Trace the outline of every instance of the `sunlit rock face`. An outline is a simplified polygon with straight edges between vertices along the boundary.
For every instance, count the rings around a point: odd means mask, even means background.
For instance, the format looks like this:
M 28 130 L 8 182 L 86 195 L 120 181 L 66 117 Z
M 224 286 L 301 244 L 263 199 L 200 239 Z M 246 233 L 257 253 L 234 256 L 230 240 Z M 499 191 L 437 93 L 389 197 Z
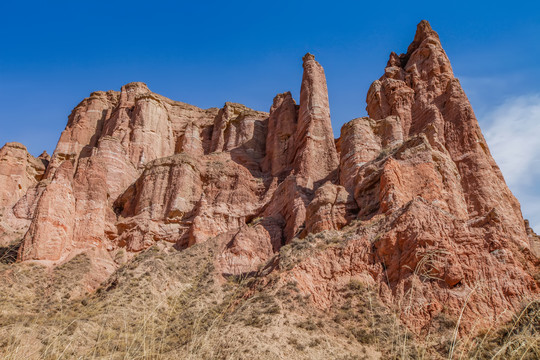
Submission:
M 88 289 L 94 288 L 133 255 L 157 243 L 170 243 L 178 251 L 210 240 L 219 243 L 215 264 L 223 275 L 253 274 L 270 260 L 281 281 L 295 280 L 317 308 L 329 309 L 341 295 L 337 290 L 353 278 L 378 288 L 381 300 L 400 309 L 403 320 L 418 334 L 439 314 L 461 315 L 464 329 L 483 327 L 504 319 L 505 310 L 516 310 L 522 300 L 539 292 L 534 276 L 538 271 L 539 238 L 525 225 L 518 201 L 511 194 L 487 147 L 476 118 L 436 34 L 425 20 L 421 22 L 406 54 L 391 54 L 383 75 L 371 85 L 367 95 L 367 117 L 355 119 L 344 125 L 338 140 L 333 137 L 325 72 L 312 54 L 304 55 L 299 104 L 287 92 L 276 95 L 268 113 L 227 102 L 222 108 L 202 109 L 155 94 L 143 83 L 129 83 L 117 91 L 94 92 L 74 109 L 51 157 L 32 158 L 21 144 L 7 144 L 0 151 L 0 230 L 23 237 L 19 261 L 38 261 L 55 267 L 81 253 L 87 253 L 93 265 Z M 291 267 L 280 268 L 280 249 L 294 241 L 312 241 L 316 238 L 327 242 Z
M 36 186 L 43 177 L 50 158 L 46 152 L 36 158 L 29 154 L 25 146 L 18 143 L 7 143 L 0 150 L 0 245 L 5 245 L 10 243 L 18 238 L 22 237 L 28 228 L 29 224 L 28 216 L 23 216 L 19 219 L 13 215 L 13 208 L 17 202 L 24 198 L 23 202 L 28 202 L 33 203 L 33 200 L 28 200 L 36 190 Z
M 518 202 L 508 188 L 488 149 L 470 104 L 453 72 L 438 36 L 425 20 L 418 25 L 416 36 L 405 55 L 391 54 L 383 76 L 372 84 L 367 95 L 367 110 L 369 117 L 356 119 L 344 125 L 337 143 L 340 154 L 340 184 L 353 196 L 357 206 L 356 219 L 362 223 L 353 223 L 344 249 L 330 249 L 306 260 L 291 271 L 320 307 L 328 308 L 339 294 L 334 290 L 351 278 L 359 278 L 369 284 L 378 284 L 381 296 L 389 303 L 398 306 L 406 323 L 418 333 L 427 328 L 434 317 L 442 313 L 458 316 L 463 310 L 462 327 L 466 329 L 489 326 L 509 310 L 516 311 L 523 300 L 538 292 L 538 284 L 532 277 L 538 270 L 538 239 L 531 230 L 527 233 Z M 330 213 L 327 206 L 321 206 L 319 211 L 328 221 L 341 218 Z M 327 221 L 327 229 L 337 228 Z M 310 214 L 311 222 L 317 215 Z

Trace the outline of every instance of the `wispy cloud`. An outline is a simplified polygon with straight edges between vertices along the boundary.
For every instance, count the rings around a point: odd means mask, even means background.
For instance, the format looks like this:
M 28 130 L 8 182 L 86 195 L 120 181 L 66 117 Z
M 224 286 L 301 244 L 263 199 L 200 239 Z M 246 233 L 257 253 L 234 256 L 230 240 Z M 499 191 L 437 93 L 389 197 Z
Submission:
M 509 99 L 482 116 L 482 123 L 486 126 L 484 133 L 492 154 L 500 167 L 509 186 L 521 203 L 524 216 L 530 219 L 533 226 L 536 230 L 540 230 L 540 94 L 530 94 Z

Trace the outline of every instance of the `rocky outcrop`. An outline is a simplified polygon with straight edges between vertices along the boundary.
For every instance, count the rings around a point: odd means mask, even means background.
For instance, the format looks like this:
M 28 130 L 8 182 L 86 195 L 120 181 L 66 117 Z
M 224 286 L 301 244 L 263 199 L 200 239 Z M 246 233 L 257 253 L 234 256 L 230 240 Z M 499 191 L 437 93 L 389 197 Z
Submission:
M 20 255 L 21 259 L 40 259 L 53 261 L 57 261 L 62 259 L 69 255 L 73 248 L 73 236 L 76 219 L 74 216 L 75 212 L 76 200 L 74 196 L 73 185 L 73 166 L 70 161 L 64 161 L 57 169 L 50 183 L 44 191 L 40 198 L 29 230 L 25 236 L 23 244 L 20 250 Z
M 523 300 L 539 292 L 538 284 L 533 277 L 540 263 L 534 255 L 535 237 L 527 234 L 518 203 L 506 185 L 500 171 L 490 154 L 471 107 L 458 81 L 453 75 L 450 64 L 437 35 L 425 20 L 419 24 L 415 37 L 406 54 L 398 55 L 392 53 L 383 76 L 372 84 L 367 97 L 368 117 L 354 120 L 344 126 L 338 144 L 340 152 L 340 184 L 353 193 L 358 208 L 357 219 L 364 222 L 352 225 L 353 234 L 343 237 L 347 244 L 344 248 L 327 250 L 297 266 L 291 273 L 320 307 L 329 308 L 338 294 L 334 291 L 351 278 L 361 279 L 367 285 L 378 284 L 381 296 L 400 310 L 403 319 L 415 332 L 428 331 L 431 321 L 442 313 L 457 319 L 463 312 L 460 329 L 482 328 L 500 320 L 507 309 L 517 310 Z
M 304 237 L 310 233 L 318 233 L 325 230 L 339 230 L 356 217 L 358 209 L 351 193 L 347 191 L 345 187 L 337 185 L 328 182 L 318 188 L 314 195 L 313 199 L 306 208 L 306 217 L 305 228 L 300 237 Z
M 312 188 L 327 180 L 334 180 L 337 174 L 337 168 L 340 161 L 335 147 L 330 118 L 330 113 L 325 75 L 322 66 L 316 61 L 314 56 L 308 53 L 303 58 L 304 71 L 301 89 L 297 128 L 294 140 L 296 146 L 293 163 L 294 172 L 303 187 Z
M 193 121 L 198 122 L 201 127 L 211 123 L 217 114 L 217 109 L 202 110 L 193 106 L 173 101 L 150 92 L 144 83 L 132 83 L 122 87 L 121 91 L 96 92 L 79 104 L 69 117 L 68 125 L 61 136 L 45 177 L 46 183 L 44 193 L 48 199 L 57 198 L 56 211 L 67 213 L 73 218 L 73 229 L 65 234 L 69 239 L 52 243 L 47 246 L 58 248 L 47 252 L 21 251 L 21 259 L 54 260 L 64 258 L 56 254 L 74 253 L 71 249 L 81 250 L 102 247 L 112 250 L 116 247 L 113 240 L 118 237 L 116 224 L 117 216 L 113 210 L 114 201 L 141 175 L 146 164 L 157 159 L 173 155 L 180 146 L 198 152 L 197 144 L 193 144 L 193 139 L 205 135 L 194 133 Z M 37 223 L 42 222 L 37 214 L 33 219 L 34 224 L 32 235 L 27 235 L 27 239 L 48 239 L 54 231 Z M 55 173 L 66 161 L 72 164 L 62 175 L 64 187 L 56 185 Z M 51 200 L 43 201 L 36 204 L 38 213 L 50 211 Z M 74 205 L 63 200 L 68 181 L 74 200 Z M 59 226 L 55 231 L 65 231 L 63 222 L 52 222 L 50 227 Z M 34 192 L 33 197 L 44 197 Z M 65 244 L 71 244 L 69 248 L 64 248 Z
M 273 101 L 268 122 L 268 134 L 266 144 L 266 155 L 263 164 L 263 170 L 270 173 L 273 177 L 284 177 L 289 174 L 292 169 L 292 158 L 295 151 L 295 136 L 298 119 L 298 107 L 290 92 L 287 92 L 282 94 L 278 94 Z
M 39 157 L 35 158 L 29 154 L 25 146 L 18 143 L 6 143 L 0 150 L 0 214 L 14 205 L 25 194 L 27 190 L 41 180 L 48 164 L 46 152 Z
M 117 243 L 131 251 L 139 251 L 161 240 L 172 242 L 181 248 L 198 243 L 222 233 L 238 229 L 246 224 L 246 219 L 253 217 L 262 205 L 260 195 L 264 193 L 264 186 L 252 176 L 246 168 L 234 162 L 228 154 L 212 154 L 198 158 L 182 153 L 154 161 L 148 165 L 142 175 L 115 203 L 115 211 L 119 214 Z
M 47 167 L 47 154 L 34 160 L 21 145 L 7 144 L 0 152 L 1 209 L 8 209 L 1 225 L 16 220 L 28 228 L 18 258 L 57 266 L 82 253 L 88 254 L 93 271 L 87 287 L 92 289 L 118 266 L 139 252 L 159 242 L 171 243 L 178 251 L 211 240 L 219 243 L 215 264 L 223 275 L 255 274 L 262 265 L 281 271 L 280 280 L 297 282 L 300 290 L 311 297 L 313 305 L 326 310 L 339 303 L 340 290 L 351 278 L 376 288 L 387 305 L 396 307 L 409 327 L 417 332 L 428 331 L 432 320 L 441 314 L 461 319 L 460 330 L 476 329 L 504 319 L 505 309 L 516 310 L 522 300 L 538 294 L 538 238 L 522 219 L 519 204 L 509 190 L 488 149 L 473 112 L 435 32 L 423 20 L 406 54 L 391 54 L 383 76 L 372 84 L 367 95 L 367 117 L 355 119 L 343 126 L 339 140 L 333 138 L 325 74 L 320 64 L 309 53 L 304 56 L 299 105 L 288 91 L 276 96 L 268 114 L 229 101 L 221 108 L 204 109 L 171 100 L 150 91 L 144 83 L 129 83 L 119 91 L 94 92 L 74 109 Z M 283 255 L 300 244 L 312 252 L 292 263 Z
M 540 238 L 530 226 L 529 221 L 525 219 L 525 226 L 529 239 L 530 246 L 530 250 L 535 257 L 539 259 L 540 259 Z
M 399 117 L 403 134 L 407 137 L 422 133 L 429 135 L 436 146 L 447 151 L 458 170 L 469 216 L 478 220 L 494 209 L 503 215 L 501 221 L 518 246 L 522 246 L 525 233 L 519 204 L 507 187 L 499 169 L 491 156 L 469 102 L 457 79 L 453 75 L 451 65 L 440 43 L 438 35 L 433 31 L 427 21 L 422 21 L 418 26 L 417 33 L 406 54 L 398 56 L 392 52 L 383 76 L 372 84 L 367 97 L 367 110 L 372 119 L 382 119 L 392 115 Z
M 389 116 L 389 117 L 376 121 L 367 117 L 355 119 L 345 124 L 341 130 L 341 135 L 337 144 L 340 154 L 340 183 L 344 185 L 348 190 L 353 190 L 354 186 L 358 181 L 357 178 L 358 172 L 362 166 L 379 155 L 383 150 L 387 151 L 391 148 L 403 143 L 403 135 L 399 117 L 395 116 Z
M 48 155 L 45 152 L 37 158 L 33 157 L 22 144 L 16 143 L 6 143 L 0 150 L 0 245 L 9 243 L 23 236 L 29 225 L 29 221 L 25 219 L 19 219 L 13 213 L 13 208 L 18 201 L 22 198 L 26 198 L 27 192 L 33 192 L 35 187 L 43 177 L 49 161 Z

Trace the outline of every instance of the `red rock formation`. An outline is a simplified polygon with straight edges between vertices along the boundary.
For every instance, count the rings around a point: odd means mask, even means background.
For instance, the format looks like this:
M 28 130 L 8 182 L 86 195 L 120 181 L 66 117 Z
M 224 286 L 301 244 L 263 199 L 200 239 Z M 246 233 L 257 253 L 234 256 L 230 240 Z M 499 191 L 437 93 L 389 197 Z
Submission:
M 265 155 L 267 113 L 252 110 L 242 105 L 233 103 L 226 103 L 224 107 L 220 110 L 214 122 L 210 152 L 229 152 L 234 160 L 240 164 L 253 171 L 259 171 L 261 162 Z
M 34 203 L 25 205 L 18 211 L 22 215 L 32 212 L 31 208 L 36 206 L 36 215 L 32 217 L 31 231 L 26 235 L 24 249 L 21 253 L 21 260 L 44 260 L 57 261 L 74 256 L 78 252 L 96 248 L 117 249 L 115 241 L 118 236 L 116 227 L 117 217 L 113 209 L 114 202 L 141 174 L 147 162 L 173 155 L 181 143 L 187 128 L 190 133 L 186 136 L 194 138 L 192 122 L 197 122 L 202 127 L 212 123 L 218 109 L 203 110 L 193 106 L 173 101 L 152 93 L 141 83 L 132 83 L 123 87 L 120 93 L 112 91 L 94 93 L 75 108 L 53 154 L 44 185 L 30 195 Z M 67 230 L 63 221 L 52 221 L 47 227 L 42 224 L 41 213 L 48 214 L 52 211 L 71 215 L 73 222 L 72 229 Z M 56 179 L 56 171 L 67 162 L 73 164 L 63 171 L 61 179 Z M 71 188 L 74 204 L 65 200 L 67 186 Z M 59 231 L 65 239 L 48 240 L 51 236 Z M 30 250 L 30 248 L 40 249 L 40 242 L 47 243 L 47 251 Z
M 337 185 L 327 182 L 316 190 L 313 200 L 309 204 L 306 210 L 306 219 L 305 228 L 301 237 L 303 237 L 310 233 L 317 233 L 326 230 L 338 230 L 354 219 L 358 209 L 351 193 L 348 192 L 345 187 Z
M 451 65 L 440 43 L 438 35 L 433 31 L 427 21 L 422 21 L 419 25 L 413 42 L 409 47 L 407 53 L 399 56 L 392 53 L 384 75 L 371 86 L 367 98 L 367 110 L 372 119 L 382 119 L 391 115 L 399 116 L 404 136 L 408 137 L 422 133 L 430 134 L 433 146 L 447 151 L 458 170 L 470 218 L 480 218 L 495 208 L 504 215 L 501 220 L 514 241 L 519 245 L 523 245 L 525 231 L 522 220 L 519 204 L 507 187 L 499 169 L 491 156 L 469 102 L 458 81 L 453 75 Z
M 306 59 L 304 80 L 301 91 L 306 102 L 300 104 L 303 128 L 297 127 L 298 108 L 289 93 L 277 95 L 268 120 L 268 114 L 254 111 L 238 104 L 228 103 L 218 112 L 210 131 L 204 130 L 205 124 L 188 123 L 176 149 L 184 153 L 149 163 L 142 175 L 115 203 L 119 215 L 117 243 L 131 251 L 138 251 L 158 240 L 174 242 L 180 247 L 192 245 L 222 234 L 228 243 L 224 250 L 222 261 L 225 272 L 251 271 L 277 251 L 281 245 L 300 233 L 304 226 L 306 209 L 312 195 L 313 182 L 322 180 L 337 170 L 337 154 L 332 136 L 324 74 L 321 67 L 310 54 Z M 338 198 L 339 218 L 331 226 L 341 227 L 345 221 L 341 206 L 343 191 Z M 202 131 L 212 135 L 209 142 L 200 141 Z M 328 159 L 332 161 L 326 168 L 317 166 Z M 256 218 L 260 219 L 254 227 L 251 223 Z M 272 181 L 267 175 L 275 177 Z M 290 202 L 283 199 L 295 199 Z
M 6 143 L 0 150 L 0 214 L 7 209 L 12 207 L 26 192 L 32 186 L 42 179 L 44 173 L 48 162 L 45 152 L 40 157 L 35 158 L 27 152 L 26 147 L 18 143 Z
M 73 235 L 76 219 L 74 215 L 76 202 L 73 189 L 73 167 L 70 161 L 64 161 L 57 169 L 50 183 L 44 191 L 40 198 L 29 230 L 25 236 L 23 244 L 20 250 L 20 257 L 23 259 L 39 259 L 57 261 L 62 259 L 69 255 L 74 246 L 73 241 Z
M 202 184 L 200 173 L 201 164 L 199 160 L 186 154 L 178 154 L 173 156 L 157 160 L 149 164 L 141 176 L 115 203 L 116 210 L 120 217 L 116 225 L 118 229 L 118 236 L 115 242 L 131 251 L 138 251 L 152 245 L 158 239 L 173 242 L 181 241 L 187 243 L 194 210 L 202 194 Z
M 298 114 L 298 107 L 290 92 L 287 92 L 282 94 L 278 94 L 273 101 L 268 122 L 268 134 L 266 142 L 266 156 L 263 163 L 263 170 L 270 173 L 272 176 L 281 177 L 288 175 L 292 169 L 292 157 L 294 153 L 295 146 L 294 137 L 296 130 Z
M 151 245 L 156 241 L 163 240 L 171 242 L 183 247 L 204 241 L 219 234 L 245 226 L 246 220 L 254 215 L 262 205 L 259 194 L 264 193 L 264 186 L 254 178 L 246 168 L 234 162 L 228 154 L 212 154 L 197 158 L 184 153 L 160 159 L 148 164 L 142 175 L 114 204 L 120 216 L 117 226 L 119 235 L 116 241 L 121 246 L 126 246 L 129 251 L 138 251 Z
M 540 259 L 540 238 L 529 225 L 529 221 L 525 219 L 525 225 L 527 233 L 529 238 L 530 246 L 530 250 L 534 256 Z
M 379 121 L 368 118 L 361 118 L 355 119 L 345 124 L 341 130 L 341 135 L 337 143 L 340 154 L 340 182 L 348 189 L 352 191 L 357 180 L 356 179 L 359 169 L 367 162 L 377 157 L 383 149 L 388 149 L 403 142 L 403 135 L 400 123 L 399 118 L 395 116 L 390 116 Z
M 518 203 L 509 190 L 488 149 L 473 112 L 435 32 L 423 20 L 406 54 L 391 54 L 384 75 L 373 83 L 366 98 L 369 117 L 356 119 L 343 126 L 338 142 L 333 139 L 325 73 L 312 54 L 304 56 L 299 106 L 288 92 L 276 96 L 268 114 L 233 103 L 205 110 L 156 95 L 142 83 L 126 84 L 120 91 L 94 92 L 74 109 L 44 175 L 46 155 L 36 161 L 21 146 L 8 144 L 0 152 L 0 213 L 7 208 L 7 218 L 28 227 L 19 259 L 59 264 L 84 251 L 92 258 L 93 275 L 88 278 L 90 290 L 114 270 L 116 255 L 123 249 L 126 258 L 160 241 L 172 242 L 178 250 L 215 238 L 221 246 L 215 260 L 223 274 L 250 273 L 269 260 L 296 237 L 308 242 L 328 240 L 308 257 L 279 275 L 286 281 L 294 278 L 318 307 L 329 308 L 340 295 L 339 289 L 353 278 L 379 288 L 380 295 L 387 304 L 399 308 L 406 323 L 417 332 L 428 328 L 431 320 L 442 312 L 457 318 L 463 310 L 462 329 L 469 329 L 498 321 L 506 309 L 516 310 L 523 299 L 540 290 L 532 275 L 538 273 L 538 237 L 524 224 Z
M 118 101 L 118 93 L 113 91 L 105 92 L 99 91 L 91 94 L 89 98 L 83 100 L 72 112 L 68 119 L 68 123 L 65 130 L 62 133 L 52 157 L 47 176 L 51 176 L 54 171 L 64 160 L 69 159 L 77 160 L 80 155 L 84 156 L 88 156 L 92 148 L 97 145 L 97 140 L 101 135 L 105 119 L 111 115 L 112 110 Z
M 399 308 L 406 323 L 417 332 L 428 328 L 431 320 L 442 312 L 457 318 L 463 310 L 461 329 L 487 326 L 518 309 L 522 301 L 539 290 L 538 285 L 531 275 L 537 272 L 539 261 L 534 255 L 533 235 L 527 236 L 519 205 L 506 185 L 500 171 L 490 154 L 471 107 L 452 70 L 437 34 L 423 20 L 407 53 L 398 56 L 392 52 L 384 75 L 371 86 L 367 98 L 369 118 L 356 119 L 344 126 L 338 144 L 341 154 L 340 183 L 354 193 L 358 209 L 358 218 L 367 222 L 356 224 L 345 249 L 331 249 L 297 266 L 291 274 L 322 308 L 331 306 L 336 289 L 351 278 L 359 278 L 368 284 L 379 283 L 382 298 Z
M 13 213 L 13 208 L 20 199 L 25 197 L 28 190 L 32 191 L 38 182 L 42 179 L 48 164 L 48 156 L 45 152 L 37 158 L 35 158 L 27 152 L 26 147 L 18 143 L 6 143 L 0 150 L 0 245 L 9 243 L 24 235 L 30 223 L 24 219 L 18 219 Z
M 294 171 L 302 186 L 310 188 L 327 180 L 335 180 L 339 159 L 335 146 L 331 124 L 326 80 L 323 68 L 315 59 L 313 55 L 308 53 L 304 56 L 303 61 L 304 72 L 302 81 L 297 128 L 294 140 L 296 146 L 293 163 Z

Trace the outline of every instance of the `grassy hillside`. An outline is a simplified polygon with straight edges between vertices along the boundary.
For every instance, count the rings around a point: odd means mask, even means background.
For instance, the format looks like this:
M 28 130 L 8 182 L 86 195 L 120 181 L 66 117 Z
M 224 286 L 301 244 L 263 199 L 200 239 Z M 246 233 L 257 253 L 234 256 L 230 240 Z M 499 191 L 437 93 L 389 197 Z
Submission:
M 84 276 L 90 269 L 90 260 L 83 254 L 52 270 L 33 263 L 14 263 L 12 257 L 0 262 L 0 358 L 7 359 L 375 359 L 432 359 L 436 358 L 519 359 L 536 359 L 540 357 L 540 303 L 531 303 L 510 323 L 500 329 L 491 329 L 474 338 L 459 338 L 455 337 L 456 319 L 438 318 L 431 334 L 418 338 L 404 328 L 393 311 L 379 302 L 376 290 L 354 281 L 341 288 L 340 300 L 329 310 L 321 311 L 312 306 L 310 299 L 299 291 L 294 281 L 284 282 L 280 276 L 285 269 L 269 265 L 253 276 L 222 278 L 215 269 L 214 262 L 217 245 L 210 241 L 179 252 L 171 248 L 155 246 L 143 252 L 122 267 L 95 293 L 87 295 L 84 290 Z M 295 251 L 303 247 L 295 244 L 283 248 L 283 256 L 288 262 L 295 261 Z

